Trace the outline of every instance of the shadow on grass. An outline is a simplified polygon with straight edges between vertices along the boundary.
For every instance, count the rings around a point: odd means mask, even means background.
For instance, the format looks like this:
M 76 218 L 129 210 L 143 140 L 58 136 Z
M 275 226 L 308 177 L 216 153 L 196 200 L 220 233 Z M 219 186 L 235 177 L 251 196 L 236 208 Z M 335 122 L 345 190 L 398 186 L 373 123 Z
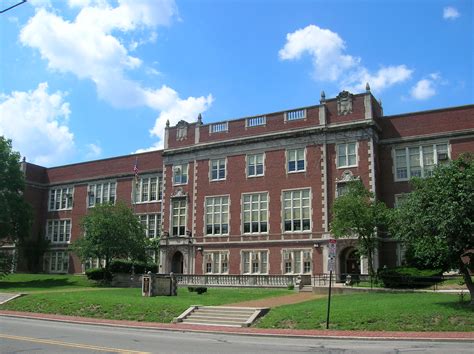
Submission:
M 7 290 L 15 288 L 22 289 L 28 288 L 35 289 L 44 289 L 46 290 L 61 287 L 71 287 L 69 286 L 83 287 L 79 283 L 75 281 L 71 281 L 70 279 L 36 279 L 38 280 L 22 281 L 9 282 L 7 281 L 0 281 L 0 290 L 3 289 Z M 97 286 L 92 284 L 91 284 L 91 286 Z
M 470 305 L 470 299 L 469 295 L 466 295 L 461 301 L 461 297 L 455 301 L 445 302 L 437 302 L 434 304 L 441 306 L 449 308 L 455 310 L 459 310 L 471 312 L 474 314 L 474 305 Z

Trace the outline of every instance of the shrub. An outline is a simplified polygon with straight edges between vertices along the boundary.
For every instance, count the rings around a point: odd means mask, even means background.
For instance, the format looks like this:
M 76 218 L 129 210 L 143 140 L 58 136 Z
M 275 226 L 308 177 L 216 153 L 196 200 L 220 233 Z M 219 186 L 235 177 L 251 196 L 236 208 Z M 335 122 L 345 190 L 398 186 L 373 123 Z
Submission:
M 199 295 L 207 292 L 207 287 L 196 287 L 195 290 Z
M 105 269 L 101 268 L 92 268 L 85 271 L 86 275 L 89 280 L 93 280 L 98 281 L 106 280 L 108 281 L 112 279 L 112 275 L 110 272 L 106 272 Z
M 378 273 L 378 277 L 386 288 L 414 288 L 431 286 L 443 280 L 441 276 L 442 272 L 440 269 L 422 270 L 411 267 L 397 267 L 395 268 L 387 268 L 379 269 Z
M 288 284 L 287 288 L 289 289 L 287 290 L 294 290 L 294 284 Z

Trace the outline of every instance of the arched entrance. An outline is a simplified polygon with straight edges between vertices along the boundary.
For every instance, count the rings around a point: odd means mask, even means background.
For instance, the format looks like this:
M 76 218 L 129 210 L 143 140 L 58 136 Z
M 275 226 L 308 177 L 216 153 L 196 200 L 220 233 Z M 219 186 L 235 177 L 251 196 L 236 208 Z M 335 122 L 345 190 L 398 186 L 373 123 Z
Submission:
M 171 262 L 171 270 L 173 273 L 182 274 L 183 274 L 183 255 L 180 251 L 176 251 L 173 256 Z
M 348 247 L 342 252 L 340 257 L 341 273 L 352 274 L 360 274 L 360 257 L 356 249 L 352 247 Z

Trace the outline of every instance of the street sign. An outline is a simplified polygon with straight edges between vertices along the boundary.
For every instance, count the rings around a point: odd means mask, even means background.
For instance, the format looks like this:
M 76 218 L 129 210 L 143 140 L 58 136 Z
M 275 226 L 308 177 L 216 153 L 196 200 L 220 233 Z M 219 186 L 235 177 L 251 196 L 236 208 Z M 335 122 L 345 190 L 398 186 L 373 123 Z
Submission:
M 337 241 L 334 239 L 330 239 L 328 244 L 329 252 L 328 256 L 331 258 L 332 257 L 336 257 L 336 249 Z
M 335 272 L 336 262 L 336 261 L 335 257 L 329 257 L 328 260 L 328 271 L 331 272 Z

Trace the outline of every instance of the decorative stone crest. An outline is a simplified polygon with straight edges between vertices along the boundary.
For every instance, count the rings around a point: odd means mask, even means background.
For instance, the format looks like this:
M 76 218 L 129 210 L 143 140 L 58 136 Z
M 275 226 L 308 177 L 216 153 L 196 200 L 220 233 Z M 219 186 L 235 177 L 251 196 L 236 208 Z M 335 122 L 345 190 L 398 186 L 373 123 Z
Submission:
M 178 122 L 179 123 L 175 126 L 177 127 L 176 138 L 179 141 L 185 140 L 187 138 L 187 134 L 188 126 L 189 125 L 186 121 L 182 120 Z
M 350 181 L 358 179 L 358 178 L 353 176 L 353 174 L 350 170 L 346 170 L 341 174 L 341 178 L 336 178 L 336 182 L 339 183 L 343 183 L 350 182 Z
M 340 94 L 336 97 L 337 101 L 338 115 L 344 115 L 351 114 L 352 112 L 353 107 L 352 106 L 353 96 L 350 92 L 346 91 L 343 91 L 339 93 Z
M 176 188 L 171 196 L 171 198 L 178 198 L 187 197 L 187 193 L 183 191 L 183 189 L 181 188 L 177 188 L 177 190 Z

